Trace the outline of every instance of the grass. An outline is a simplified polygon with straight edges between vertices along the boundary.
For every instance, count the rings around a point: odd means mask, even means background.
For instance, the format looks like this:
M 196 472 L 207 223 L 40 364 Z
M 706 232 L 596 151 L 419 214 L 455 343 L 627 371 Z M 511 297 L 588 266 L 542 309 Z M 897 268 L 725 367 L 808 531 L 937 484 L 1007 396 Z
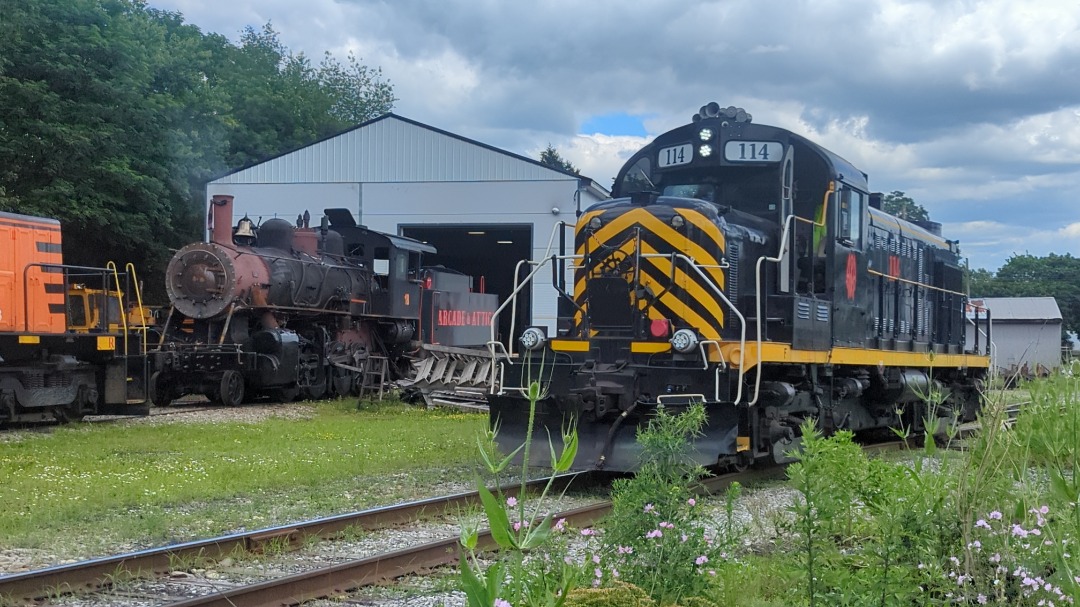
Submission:
M 476 435 L 486 424 L 485 416 L 419 409 L 400 404 L 371 405 L 358 412 L 352 400 L 317 403 L 315 417 L 305 420 L 273 418 L 256 423 L 129 425 L 78 424 L 0 444 L 0 504 L 0 548 L 47 548 L 56 554 L 94 552 L 118 542 L 144 546 L 183 541 L 244 528 L 261 527 L 425 495 L 427 483 L 444 482 L 459 470 L 458 478 L 470 479 Z

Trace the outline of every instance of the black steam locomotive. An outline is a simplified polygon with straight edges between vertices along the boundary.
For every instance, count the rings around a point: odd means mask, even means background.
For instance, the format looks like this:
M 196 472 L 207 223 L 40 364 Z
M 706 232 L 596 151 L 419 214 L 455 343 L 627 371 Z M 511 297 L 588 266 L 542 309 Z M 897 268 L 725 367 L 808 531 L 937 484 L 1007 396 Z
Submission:
M 260 394 L 284 401 L 356 394 L 373 363 L 384 367 L 389 380 L 409 375 L 412 361 L 430 344 L 465 347 L 483 345 L 487 340 L 487 323 L 498 304 L 496 295 L 472 292 L 471 278 L 446 269 L 423 267 L 423 255 L 436 253 L 434 248 L 419 241 L 377 232 L 356 224 L 347 209 L 329 209 L 320 227 L 310 228 L 308 218 L 299 218 L 296 226 L 276 217 L 256 226 L 246 217 L 232 227 L 232 196 L 214 196 L 211 202 L 211 240 L 187 245 L 175 254 L 166 272 L 166 288 L 172 307 L 162 329 L 162 340 L 151 356 L 153 364 L 149 390 L 154 404 L 166 404 L 183 395 L 200 394 L 231 406 Z M 448 323 L 447 306 L 466 317 L 476 322 Z
M 934 224 L 913 224 L 883 212 L 881 195 L 870 193 L 866 175 L 839 156 L 788 130 L 753 123 L 744 109 L 704 106 L 693 122 L 663 134 L 628 160 L 616 178 L 612 200 L 592 206 L 577 219 L 575 250 L 559 257 L 576 268 L 572 286 L 559 282 L 563 306 L 554 336 L 544 327 L 528 327 L 520 338 L 525 356 L 503 358 L 503 390 L 489 397 L 491 421 L 508 451 L 519 444 L 528 426 L 529 405 L 520 386 L 541 379 L 544 397 L 537 403 L 536 423 L 555 438 L 568 423 L 576 423 L 580 438 L 577 467 L 632 471 L 638 464 L 635 432 L 660 406 L 676 410 L 696 402 L 706 405 L 708 426 L 694 444 L 696 460 L 705 465 L 746 465 L 767 456 L 781 460 L 799 437 L 800 425 L 810 419 L 826 432 L 842 429 L 857 431 L 900 425 L 917 428 L 928 413 L 950 419 L 970 419 L 980 404 L 980 389 L 989 365 L 988 316 L 976 314 L 976 343 L 965 343 L 965 297 L 958 243 L 943 238 Z

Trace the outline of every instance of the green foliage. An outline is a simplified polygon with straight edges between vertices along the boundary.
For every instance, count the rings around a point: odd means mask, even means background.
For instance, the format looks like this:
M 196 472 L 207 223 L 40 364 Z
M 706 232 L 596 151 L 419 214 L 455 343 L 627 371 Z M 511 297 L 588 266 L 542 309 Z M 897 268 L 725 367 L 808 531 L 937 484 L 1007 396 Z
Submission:
M 270 525 L 356 509 L 361 500 L 417 499 L 425 494 L 425 470 L 435 469 L 428 478 L 443 480 L 448 467 L 460 470 L 471 464 L 469 437 L 486 423 L 486 417 L 468 414 L 448 414 L 400 405 L 370 412 L 355 412 L 352 399 L 314 405 L 310 419 L 274 417 L 255 423 L 184 423 L 179 415 L 174 423 L 143 424 L 73 424 L 48 433 L 8 434 L 0 445 L 0 472 L 5 480 L 0 489 L 0 536 L 7 547 L 49 546 L 72 541 L 104 541 L 112 536 L 128 544 L 147 545 L 220 533 L 240 525 Z M 416 477 L 417 488 L 410 487 L 405 471 Z M 394 481 L 376 480 L 376 475 L 398 475 Z M 368 488 L 358 492 L 357 484 Z
M 1012 255 L 996 273 L 985 270 L 975 270 L 970 273 L 970 293 L 976 297 L 1055 297 L 1062 314 L 1063 328 L 1068 331 L 1080 331 L 1080 259 L 1068 253 L 1061 255 L 1052 253 L 1042 258 L 1030 254 Z
M 345 65 L 327 55 L 317 69 L 284 47 L 270 26 L 245 32 L 239 46 L 184 22 L 181 14 L 153 9 L 140 0 L 5 1 L 0 32 L 0 210 L 47 216 L 63 221 L 66 262 L 99 266 L 111 259 L 122 265 L 133 261 L 144 275 L 160 273 L 172 249 L 202 236 L 205 182 L 225 171 L 293 149 L 389 110 L 394 100 L 390 84 L 350 55 Z M 150 290 L 164 290 L 154 282 Z
M 698 403 L 675 415 L 661 406 L 645 428 L 639 431 L 637 440 L 642 449 L 642 463 L 639 471 L 633 478 L 616 480 L 613 484 L 612 495 L 613 509 L 604 526 L 602 558 L 600 562 L 608 571 L 597 568 L 603 580 L 614 581 L 613 570 L 618 572 L 618 579 L 641 587 L 660 604 L 680 602 L 686 598 L 704 596 L 719 568 L 725 565 L 738 537 L 730 510 L 718 533 L 708 530 L 705 518 L 691 489 L 706 473 L 687 456 L 691 438 L 699 434 L 706 421 L 705 407 Z M 729 491 L 727 500 L 730 507 L 741 490 L 736 483 Z
M 903 191 L 894 191 L 885 195 L 883 201 L 883 210 L 888 213 L 909 221 L 925 221 L 929 220 L 929 215 L 926 209 L 917 203 L 910 197 L 906 196 Z
M 625 582 L 615 582 L 608 586 L 601 588 L 581 588 L 573 590 L 568 597 L 565 603 L 566 607 L 654 607 L 658 604 L 641 588 Z
M 491 536 L 500 549 L 495 563 L 484 568 L 477 550 L 477 532 L 472 524 L 463 526 L 460 543 L 462 549 L 461 568 L 461 589 L 466 595 L 469 607 L 503 607 L 525 605 L 537 607 L 560 607 L 568 594 L 578 584 L 581 577 L 581 569 L 571 563 L 565 522 L 561 520 L 552 524 L 552 514 L 543 511 L 545 501 L 555 481 L 555 475 L 571 468 L 576 453 L 578 441 L 576 431 L 571 427 L 563 432 L 563 449 L 560 454 L 549 441 L 552 464 L 552 472 L 540 496 L 531 500 L 526 493 L 527 468 L 523 467 L 520 485 L 516 496 L 505 496 L 500 488 L 497 494 L 488 489 L 483 479 L 478 482 L 478 489 Z M 477 441 L 482 460 L 495 485 L 500 485 L 499 477 L 516 454 L 521 453 L 524 462 L 528 462 L 532 443 L 537 402 L 545 396 L 540 381 L 528 381 L 524 394 L 529 400 L 529 424 L 524 443 L 508 456 L 500 458 L 496 446 L 497 428 L 485 432 Z
M 1031 386 L 1032 403 L 1023 409 L 1012 428 L 1004 424 L 1004 405 L 989 401 L 980 419 L 982 430 L 976 437 L 950 444 L 955 450 L 935 449 L 928 435 L 924 452 L 910 461 L 892 463 L 869 458 L 853 448 L 850 435 L 842 432 L 825 439 L 805 425 L 800 461 L 788 468 L 793 485 L 800 491 L 791 530 L 799 535 L 807 604 L 839 605 L 984 604 L 1036 605 L 1063 604 L 1080 596 L 1080 558 L 1073 555 L 1080 533 L 1080 517 L 1075 438 L 1080 418 L 1080 381 L 1063 377 Z M 940 404 L 940 395 L 928 394 L 928 401 Z M 928 424 L 927 435 L 934 433 L 933 424 Z
M 579 170 L 571 162 L 561 157 L 558 151 L 549 143 L 547 147 L 540 155 L 540 162 L 546 166 L 559 170 L 568 172 L 577 175 L 581 174 Z

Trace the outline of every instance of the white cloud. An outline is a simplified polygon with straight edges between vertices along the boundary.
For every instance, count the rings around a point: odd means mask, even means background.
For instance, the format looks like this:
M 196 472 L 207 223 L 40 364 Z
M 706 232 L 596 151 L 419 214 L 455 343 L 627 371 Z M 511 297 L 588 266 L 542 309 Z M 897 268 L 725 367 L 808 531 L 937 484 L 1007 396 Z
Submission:
M 684 123 L 707 101 L 746 108 L 757 122 L 786 127 L 819 142 L 868 173 L 875 191 L 904 190 L 943 223 L 946 237 L 960 238 L 975 267 L 994 267 L 1014 251 L 1071 252 L 1080 218 L 1080 38 L 1080 5 L 1073 0 L 840 0 L 794 3 L 784 0 L 732 0 L 691 3 L 539 0 L 525 4 L 458 0 L 311 0 L 302 4 L 287 0 L 149 0 L 154 7 L 183 12 L 189 22 L 236 39 L 243 27 L 272 21 L 286 45 L 317 60 L 328 49 L 341 59 L 350 49 L 369 66 L 381 66 L 399 98 L 396 113 L 533 158 L 550 142 L 585 174 L 606 187 L 624 160 L 647 139 L 576 132 L 586 117 L 618 112 L 643 116 L 648 138 Z

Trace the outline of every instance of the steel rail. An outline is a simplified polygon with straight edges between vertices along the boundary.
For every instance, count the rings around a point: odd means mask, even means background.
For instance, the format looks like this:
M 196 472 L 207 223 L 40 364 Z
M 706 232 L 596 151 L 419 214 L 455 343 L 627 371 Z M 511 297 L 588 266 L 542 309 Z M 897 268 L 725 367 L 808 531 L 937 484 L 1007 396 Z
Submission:
M 300 605 L 308 601 L 349 593 L 366 586 L 383 584 L 402 576 L 422 573 L 436 568 L 457 564 L 460 552 L 459 537 L 452 537 L 408 548 L 246 586 L 238 587 L 199 597 L 168 603 L 166 607 L 280 607 Z M 769 467 L 711 477 L 702 481 L 695 491 L 699 495 L 717 493 L 737 481 L 751 481 L 783 476 L 783 467 Z M 582 528 L 593 525 L 610 512 L 612 503 L 605 501 L 554 514 L 552 520 L 565 519 L 570 526 Z M 478 534 L 477 550 L 490 551 L 499 549 L 487 529 Z
M 307 537 L 330 538 L 350 528 L 361 528 L 368 531 L 381 529 L 415 521 L 423 517 L 443 514 L 480 503 L 478 491 L 462 493 L 382 507 L 257 530 L 55 566 L 27 572 L 0 576 L 0 596 L 6 601 L 34 602 L 60 594 L 93 592 L 109 586 L 122 572 L 140 576 L 157 576 L 166 574 L 175 567 L 175 563 L 196 558 L 223 558 L 239 550 L 257 552 L 272 543 L 275 549 L 300 547 Z M 556 485 L 560 491 L 580 476 L 585 481 L 588 475 L 577 473 L 557 476 Z M 516 495 L 520 487 L 520 482 L 500 488 L 505 495 Z M 527 489 L 542 487 L 548 479 L 527 482 Z

